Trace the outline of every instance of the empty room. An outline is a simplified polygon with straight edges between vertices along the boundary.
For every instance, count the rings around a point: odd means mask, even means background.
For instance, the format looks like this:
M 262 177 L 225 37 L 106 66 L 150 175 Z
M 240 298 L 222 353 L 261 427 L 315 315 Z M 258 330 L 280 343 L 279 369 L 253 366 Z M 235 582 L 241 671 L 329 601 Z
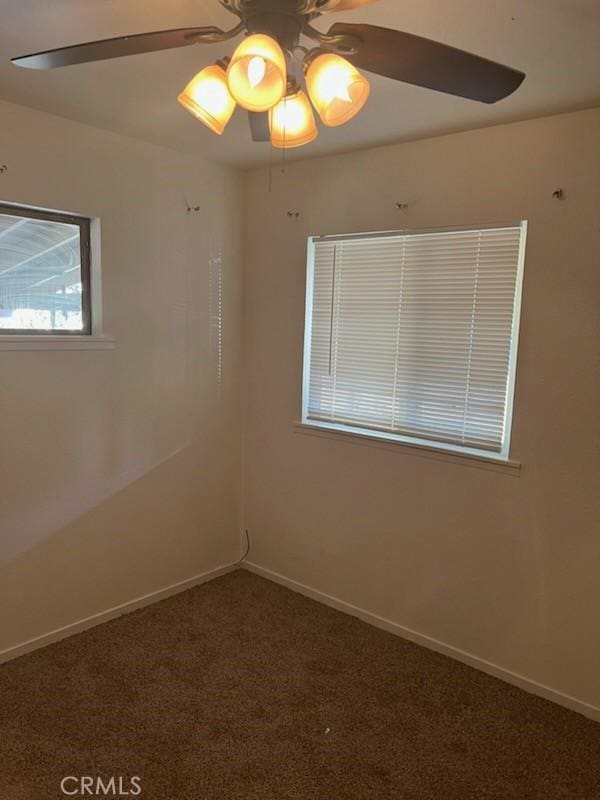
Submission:
M 600 800 L 600 3 L 586 0 L 2 0 L 0 38 L 0 800 L 87 798 L 161 800 Z

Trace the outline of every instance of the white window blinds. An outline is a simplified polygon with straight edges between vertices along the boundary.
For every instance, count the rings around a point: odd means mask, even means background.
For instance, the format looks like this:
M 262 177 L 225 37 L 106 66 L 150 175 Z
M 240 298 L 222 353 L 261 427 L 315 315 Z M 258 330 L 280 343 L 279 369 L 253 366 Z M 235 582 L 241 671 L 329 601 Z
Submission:
M 375 432 L 384 436 L 475 451 L 489 451 L 507 456 L 526 223 L 512 226 L 470 230 L 358 235 L 343 237 L 316 237 L 309 240 L 303 415 L 303 422 Z

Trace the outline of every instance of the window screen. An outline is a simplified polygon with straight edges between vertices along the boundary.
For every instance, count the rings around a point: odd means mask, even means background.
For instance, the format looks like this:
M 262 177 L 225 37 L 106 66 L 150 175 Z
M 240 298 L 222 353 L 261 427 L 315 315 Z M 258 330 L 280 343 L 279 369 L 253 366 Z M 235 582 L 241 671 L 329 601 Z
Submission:
M 89 259 L 89 220 L 60 214 L 0 205 L 0 333 L 56 333 L 89 333 L 91 325 L 90 316 Z
M 318 237 L 309 240 L 303 412 L 303 422 L 421 443 L 507 457 L 518 327 L 519 303 L 527 223 L 515 225 L 482 229 Z

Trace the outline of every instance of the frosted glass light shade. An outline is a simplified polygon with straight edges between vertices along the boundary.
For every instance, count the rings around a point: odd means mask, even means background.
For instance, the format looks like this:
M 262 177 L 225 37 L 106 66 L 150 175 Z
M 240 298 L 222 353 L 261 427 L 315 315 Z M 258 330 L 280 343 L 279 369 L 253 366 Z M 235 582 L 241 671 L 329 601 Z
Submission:
M 269 110 L 279 102 L 285 93 L 287 81 L 287 73 L 285 57 L 281 48 L 275 40 L 264 34 L 254 34 L 243 40 L 234 53 L 227 71 L 227 79 L 230 92 L 240 106 L 250 111 L 261 112 Z
M 330 53 L 320 55 L 310 64 L 306 76 L 307 89 L 311 100 L 317 110 L 322 121 L 326 126 L 333 127 L 344 124 L 354 117 L 364 106 L 370 93 L 370 83 L 350 62 L 338 55 Z
M 179 103 L 214 132 L 221 136 L 235 109 L 236 104 L 228 89 L 225 71 L 219 65 L 215 64 L 207 67 L 197 74 L 178 97 Z
M 303 91 L 299 90 L 294 93 L 283 98 L 269 113 L 269 122 L 272 146 L 282 149 L 298 147 L 309 143 L 317 137 L 318 132 L 312 108 L 306 95 Z

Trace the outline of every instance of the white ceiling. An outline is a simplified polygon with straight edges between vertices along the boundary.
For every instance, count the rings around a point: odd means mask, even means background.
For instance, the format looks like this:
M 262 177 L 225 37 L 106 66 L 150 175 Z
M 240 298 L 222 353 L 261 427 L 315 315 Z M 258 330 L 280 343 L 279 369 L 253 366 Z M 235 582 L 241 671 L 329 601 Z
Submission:
M 238 111 L 222 137 L 213 135 L 177 104 L 175 97 L 190 78 L 204 65 L 233 50 L 236 41 L 210 46 L 204 45 L 42 72 L 18 68 L 9 63 L 11 57 L 79 42 L 148 31 L 187 26 L 212 25 L 230 29 L 237 20 L 213 0 L 2 0 L 0 39 L 0 97 L 103 128 L 109 129 L 218 161 L 244 167 L 269 161 L 270 145 L 251 143 L 244 114 Z M 492 107 L 372 76 L 372 93 L 365 110 L 346 127 L 322 130 L 315 143 L 289 153 L 289 157 L 309 157 L 600 105 L 600 0 L 382 0 L 361 10 L 327 15 L 315 24 L 325 30 L 335 21 L 366 22 L 400 29 L 447 43 L 526 71 L 528 78 L 516 94 Z

